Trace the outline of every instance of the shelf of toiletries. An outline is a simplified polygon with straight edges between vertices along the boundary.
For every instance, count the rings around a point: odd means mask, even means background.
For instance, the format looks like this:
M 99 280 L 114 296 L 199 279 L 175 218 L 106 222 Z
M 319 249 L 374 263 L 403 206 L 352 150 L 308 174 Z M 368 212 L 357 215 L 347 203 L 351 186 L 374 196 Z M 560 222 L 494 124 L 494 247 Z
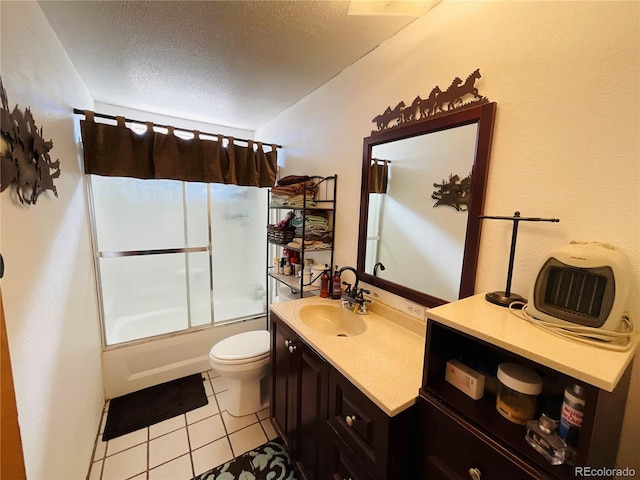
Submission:
M 287 286 L 294 292 L 300 292 L 300 277 L 295 275 L 287 275 L 283 273 L 277 273 L 276 267 L 270 267 L 268 274 L 270 277 Z M 302 292 L 307 293 L 311 293 L 320 292 L 321 287 L 312 277 L 307 279 L 303 279 L 302 288 Z
M 426 351 L 422 387 L 419 395 L 428 403 L 440 405 L 439 410 L 452 418 L 452 425 L 467 424 L 468 430 L 487 439 L 487 444 L 497 445 L 505 451 L 496 455 L 496 463 L 504 456 L 523 461 L 524 469 L 541 473 L 540 477 L 564 479 L 574 478 L 574 465 L 613 466 L 616 458 L 617 436 L 620 432 L 630 374 L 630 368 L 613 392 L 608 392 L 524 357 L 429 319 L 427 326 Z M 579 407 L 581 424 L 566 440 L 567 448 L 559 452 L 550 450 L 544 440 L 558 440 L 564 432 L 552 430 L 548 439 L 540 438 L 540 422 L 551 418 L 556 429 L 566 411 L 567 392 L 576 387 L 583 399 Z M 517 374 L 512 378 L 506 368 L 516 368 Z M 553 454 L 560 454 L 562 461 L 554 463 Z M 540 441 L 546 454 L 534 445 Z M 461 368 L 454 371 L 458 378 L 452 374 L 452 365 Z M 426 465 L 426 472 L 434 466 Z
M 292 293 L 301 297 L 305 294 L 318 294 L 321 290 L 321 275 L 333 265 L 335 226 L 335 203 L 337 183 L 337 175 L 327 177 L 289 176 L 279 180 L 277 185 L 269 191 L 267 237 L 267 252 L 268 256 L 267 275 L 278 283 L 286 285 Z

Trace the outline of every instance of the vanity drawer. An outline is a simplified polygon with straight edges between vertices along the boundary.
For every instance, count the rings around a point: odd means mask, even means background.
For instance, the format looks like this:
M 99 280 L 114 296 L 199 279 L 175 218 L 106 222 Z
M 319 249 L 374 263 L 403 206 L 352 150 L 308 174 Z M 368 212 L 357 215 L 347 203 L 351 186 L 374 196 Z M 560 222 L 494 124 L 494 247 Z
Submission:
M 417 456 L 419 460 L 422 480 L 441 480 L 475 478 L 485 480 L 517 479 L 522 480 L 551 479 L 516 456 L 504 447 L 485 435 L 465 420 L 434 399 L 421 396 L 418 401 L 419 426 L 422 434 Z
M 375 478 L 365 467 L 349 447 L 337 435 L 335 431 L 331 430 L 331 451 L 332 449 L 331 459 L 330 480 L 375 480 Z
M 368 469 L 374 472 L 386 471 L 388 459 L 388 445 L 389 417 L 361 392 L 339 373 L 332 369 L 329 378 L 329 423 L 340 437 L 363 462 Z

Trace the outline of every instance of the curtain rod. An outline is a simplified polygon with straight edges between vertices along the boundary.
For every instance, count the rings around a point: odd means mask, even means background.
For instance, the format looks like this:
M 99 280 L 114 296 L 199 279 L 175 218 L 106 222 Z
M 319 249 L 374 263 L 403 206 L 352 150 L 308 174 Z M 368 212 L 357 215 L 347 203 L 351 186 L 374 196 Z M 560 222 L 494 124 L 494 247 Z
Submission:
M 117 117 L 113 115 L 103 114 L 94 112 L 95 117 L 103 118 L 113 120 L 117 120 Z M 143 121 L 133 119 L 125 118 L 125 122 L 133 123 L 138 124 L 145 125 L 148 123 Z M 258 141 L 254 140 L 250 140 L 234 137 L 234 141 L 235 140 L 247 143 L 251 142 L 258 143 Z M 195 131 L 179 127 L 172 127 L 176 130 L 185 132 L 189 132 L 193 133 Z M 80 109 L 74 108 L 73 113 L 80 115 L 85 115 L 85 111 Z M 154 126 L 161 128 L 169 128 L 169 125 L 164 125 L 153 123 Z M 199 131 L 200 134 L 205 135 L 213 136 L 217 136 L 220 134 L 215 134 L 204 132 Z M 273 143 L 261 142 L 264 145 L 274 145 Z M 276 148 L 282 148 L 282 146 L 278 144 L 275 144 Z M 222 135 L 225 137 L 230 137 L 230 135 Z

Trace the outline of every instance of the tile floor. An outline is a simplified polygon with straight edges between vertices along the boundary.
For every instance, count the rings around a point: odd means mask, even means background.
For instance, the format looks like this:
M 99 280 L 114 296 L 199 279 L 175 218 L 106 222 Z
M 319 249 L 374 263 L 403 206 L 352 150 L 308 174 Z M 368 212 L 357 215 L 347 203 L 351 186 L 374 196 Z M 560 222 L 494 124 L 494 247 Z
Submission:
M 105 405 L 100 431 L 97 437 L 93 459 L 88 474 L 88 480 L 188 480 L 275 438 L 276 434 L 270 422 L 268 408 L 245 417 L 233 417 L 226 412 L 225 400 L 227 387 L 225 380 L 212 370 L 202 373 L 204 385 L 209 401 L 208 405 L 179 416 L 106 442 L 101 439 L 109 403 Z

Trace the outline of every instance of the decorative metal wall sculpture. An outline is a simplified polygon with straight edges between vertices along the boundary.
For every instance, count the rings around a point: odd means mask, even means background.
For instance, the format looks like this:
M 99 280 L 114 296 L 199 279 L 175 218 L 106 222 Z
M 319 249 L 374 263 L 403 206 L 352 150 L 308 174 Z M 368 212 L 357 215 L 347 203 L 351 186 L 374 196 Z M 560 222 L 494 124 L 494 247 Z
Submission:
M 60 176 L 60 164 L 59 160 L 52 162 L 48 152 L 53 148 L 52 140 L 46 141 L 42 138 L 42 128 L 38 131 L 33 116 L 28 108 L 23 112 L 19 110 L 17 105 L 10 113 L 6 92 L 0 78 L 1 115 L 0 130 L 1 135 L 0 152 L 0 192 L 4 191 L 11 184 L 16 184 L 16 193 L 21 203 L 35 204 L 39 195 L 47 190 L 51 190 L 57 196 L 57 191 L 52 180 Z
M 448 183 L 443 179 L 440 184 L 434 182 L 433 186 L 439 188 L 431 194 L 433 199 L 437 200 L 433 207 L 437 207 L 443 205 L 454 207 L 458 211 L 467 211 L 471 188 L 471 173 L 460 181 L 459 175 L 450 175 Z
M 489 102 L 487 97 L 481 96 L 474 84 L 481 77 L 480 70 L 478 68 L 468 76 L 464 82 L 458 76 L 453 80 L 448 88 L 443 91 L 436 85 L 425 100 L 418 95 L 408 107 L 402 100 L 392 110 L 389 105 L 382 114 L 376 116 L 371 120 L 377 125 L 377 130 L 372 131 L 372 134 L 398 127 L 418 122 L 425 119 L 439 116 L 457 110 Z M 465 104 L 464 100 L 467 96 L 472 96 Z

